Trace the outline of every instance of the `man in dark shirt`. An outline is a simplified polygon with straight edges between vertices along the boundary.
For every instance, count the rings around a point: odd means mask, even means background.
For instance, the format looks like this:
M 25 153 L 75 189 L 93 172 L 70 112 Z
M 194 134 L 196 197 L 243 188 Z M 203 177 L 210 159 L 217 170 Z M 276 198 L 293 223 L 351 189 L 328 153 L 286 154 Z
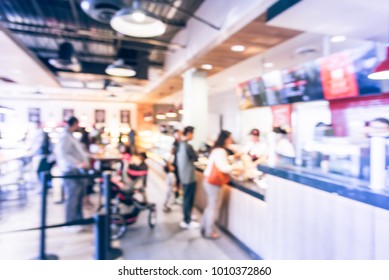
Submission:
M 188 142 L 193 139 L 194 131 L 194 127 L 189 126 L 184 129 L 183 134 L 183 141 L 180 142 L 178 146 L 177 157 L 177 163 L 179 175 L 183 188 L 184 193 L 183 208 L 184 216 L 184 220 L 180 224 L 181 228 L 191 229 L 200 227 L 198 222 L 192 221 L 191 213 L 193 206 L 196 188 L 196 180 L 195 167 L 194 163 L 198 158 L 196 153 L 193 148 Z

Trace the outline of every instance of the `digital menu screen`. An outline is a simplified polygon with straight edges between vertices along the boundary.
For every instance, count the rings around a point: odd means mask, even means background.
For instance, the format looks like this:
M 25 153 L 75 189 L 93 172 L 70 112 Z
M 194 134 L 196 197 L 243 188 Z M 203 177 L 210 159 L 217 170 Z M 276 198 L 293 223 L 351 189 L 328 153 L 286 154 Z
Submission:
M 321 75 L 324 95 L 327 100 L 358 96 L 358 86 L 353 65 L 352 64 L 351 58 L 347 52 L 343 52 L 319 59 L 320 63 Z
M 286 104 L 297 102 L 307 101 L 318 100 L 324 99 L 323 90 L 321 81 L 319 64 L 315 62 L 310 62 L 298 66 L 293 68 L 282 71 L 283 88 L 280 97 L 281 103 Z
M 359 95 L 364 95 L 375 94 L 383 92 L 381 82 L 376 80 L 372 80 L 368 78 L 368 75 L 373 72 L 375 68 L 379 63 L 377 56 L 377 51 L 374 45 L 367 46 L 356 49 L 349 52 L 349 56 L 351 57 L 352 63 L 358 86 L 359 90 Z
M 264 82 L 262 78 L 260 77 L 249 81 L 248 84 L 248 89 L 254 106 L 263 106 L 266 104 L 265 91 L 266 91 Z
M 252 98 L 250 94 L 248 84 L 249 86 L 249 82 L 245 82 L 238 85 L 237 90 L 237 95 L 240 109 L 243 110 L 247 109 L 252 108 L 255 106 Z
M 300 66 L 282 71 L 283 88 L 280 94 L 280 99 L 281 103 L 286 104 L 290 103 L 303 101 L 303 98 L 306 91 L 306 83 L 307 83 L 305 75 L 304 68 Z
M 267 74 L 266 74 L 262 77 L 264 82 L 265 88 L 264 106 L 269 106 L 281 104 L 281 102 L 280 98 L 283 87 L 282 77 L 280 71 L 273 71 Z

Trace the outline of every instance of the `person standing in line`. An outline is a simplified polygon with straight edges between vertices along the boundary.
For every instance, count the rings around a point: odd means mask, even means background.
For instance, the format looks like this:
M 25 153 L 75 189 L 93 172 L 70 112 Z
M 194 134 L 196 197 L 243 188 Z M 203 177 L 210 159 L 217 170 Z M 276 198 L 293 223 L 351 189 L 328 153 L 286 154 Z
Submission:
M 176 181 L 175 168 L 173 164 L 171 162 L 167 161 L 164 167 L 164 170 L 166 174 L 166 197 L 165 199 L 163 211 L 167 213 L 171 211 L 171 196 L 176 185 Z
M 177 154 L 179 143 L 180 142 L 182 137 L 182 133 L 181 130 L 175 129 L 174 131 L 174 135 L 175 141 L 174 141 L 171 153 L 172 159 L 172 163 L 174 168 L 175 182 L 175 187 L 174 191 L 175 197 L 175 203 L 179 204 L 183 203 L 182 202 L 180 195 L 180 189 L 181 183 L 178 172 L 177 163 Z
M 59 141 L 55 148 L 55 152 L 58 166 L 63 176 L 64 175 L 82 175 L 89 166 L 89 162 L 88 155 L 84 149 L 80 141 L 73 137 L 73 133 L 79 130 L 79 120 L 75 117 L 70 117 L 67 122 L 67 127 L 59 138 Z M 66 222 L 69 222 L 82 219 L 83 218 L 82 207 L 83 198 L 88 180 L 86 179 L 64 179 L 64 186 L 67 197 L 65 208 L 65 214 Z M 79 232 L 83 229 L 80 225 L 69 227 L 68 229 L 73 232 Z
M 200 224 L 192 220 L 191 214 L 193 206 L 196 188 L 196 182 L 195 167 L 194 163 L 198 158 L 196 153 L 193 148 L 188 142 L 192 140 L 194 135 L 194 127 L 190 126 L 184 128 L 183 137 L 182 141 L 178 144 L 177 159 L 178 172 L 183 188 L 184 195 L 183 202 L 183 206 L 184 220 L 180 224 L 181 228 L 189 229 L 198 228 Z
M 221 196 L 221 185 L 215 185 L 208 182 L 208 178 L 212 172 L 212 168 L 216 167 L 218 171 L 224 174 L 229 174 L 232 172 L 233 168 L 228 159 L 228 154 L 227 150 L 229 146 L 233 143 L 232 137 L 230 132 L 224 130 L 220 132 L 220 133 L 212 149 L 207 166 L 204 172 L 204 180 L 203 184 L 207 197 L 207 205 L 204 211 L 203 217 L 201 221 L 201 232 L 203 236 L 207 238 L 214 239 L 219 238 L 219 234 L 215 230 L 215 221 L 217 217 L 220 208 Z

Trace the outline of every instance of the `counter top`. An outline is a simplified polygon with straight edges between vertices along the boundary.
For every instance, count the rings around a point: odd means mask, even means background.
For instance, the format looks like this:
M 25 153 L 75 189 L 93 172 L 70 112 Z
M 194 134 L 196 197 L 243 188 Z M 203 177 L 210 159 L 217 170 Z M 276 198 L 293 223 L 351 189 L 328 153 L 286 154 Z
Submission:
M 253 181 L 249 180 L 244 181 L 240 181 L 232 175 L 231 180 L 228 184 L 228 185 L 241 191 L 257 198 L 261 200 L 265 201 L 265 189 L 260 187 L 258 184 Z M 202 166 L 196 166 L 196 170 L 202 173 L 204 172 L 204 167 Z
M 265 199 L 265 189 L 260 187 L 256 182 L 252 181 L 240 181 L 236 178 L 232 177 L 232 179 L 229 183 L 228 185 L 241 191 L 257 198 L 264 201 Z M 147 153 L 149 160 L 152 160 L 162 166 L 164 166 L 164 160 L 161 155 L 155 152 L 156 151 L 152 151 Z M 206 165 L 199 163 L 196 164 L 196 170 L 199 172 L 203 173 Z
M 334 174 L 323 173 L 320 169 L 314 170 L 296 166 L 277 165 L 279 166 L 259 165 L 258 170 L 270 175 L 276 176 L 288 180 L 295 182 L 314 188 L 331 193 L 334 193 L 347 198 L 381 208 L 389 210 L 389 192 L 385 190 L 377 191 L 369 188 L 369 182 L 366 181 Z

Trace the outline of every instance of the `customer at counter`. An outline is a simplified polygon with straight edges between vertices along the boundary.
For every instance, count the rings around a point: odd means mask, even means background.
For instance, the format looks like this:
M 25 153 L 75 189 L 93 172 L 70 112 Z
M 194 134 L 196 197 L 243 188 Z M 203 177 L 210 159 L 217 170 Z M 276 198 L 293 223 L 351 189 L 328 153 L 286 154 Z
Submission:
M 229 162 L 227 149 L 233 142 L 231 132 L 223 130 L 220 133 L 212 149 L 207 166 L 204 172 L 204 189 L 207 195 L 207 203 L 201 223 L 201 232 L 204 237 L 212 239 L 216 239 L 219 238 L 219 234 L 215 230 L 215 221 L 219 211 L 220 205 L 220 196 L 223 179 L 217 180 L 220 184 L 215 184 L 211 179 L 215 174 L 211 173 L 221 173 L 220 176 L 228 179 L 231 172 L 232 172 L 233 168 Z
M 244 153 L 249 155 L 253 161 L 257 164 L 261 164 L 267 160 L 268 148 L 266 143 L 262 141 L 260 141 L 260 131 L 257 129 L 252 129 L 249 135 L 250 135 L 250 141 L 245 145 L 244 149 Z
M 55 148 L 55 152 L 58 166 L 63 175 L 81 175 L 85 169 L 89 167 L 89 162 L 88 155 L 85 151 L 80 141 L 73 137 L 73 133 L 79 130 L 79 123 L 78 119 L 74 117 L 70 117 L 67 122 L 67 128 L 60 137 L 58 143 Z M 67 194 L 66 209 L 65 216 L 66 214 L 66 222 L 69 222 L 82 219 L 83 218 L 82 205 L 83 198 L 88 180 L 84 179 L 64 179 L 64 187 Z M 82 230 L 82 226 L 78 225 L 68 228 L 73 232 L 78 232 Z
M 183 206 L 184 220 L 180 224 L 181 228 L 189 229 L 198 228 L 200 224 L 192 220 L 191 214 L 193 206 L 196 188 L 196 175 L 194 162 L 198 161 L 198 157 L 196 153 L 193 148 L 188 142 L 192 140 L 194 135 L 194 127 L 190 126 L 184 128 L 183 134 L 183 138 L 181 142 L 179 142 L 177 154 L 177 163 L 179 175 L 183 188 L 184 193 Z

